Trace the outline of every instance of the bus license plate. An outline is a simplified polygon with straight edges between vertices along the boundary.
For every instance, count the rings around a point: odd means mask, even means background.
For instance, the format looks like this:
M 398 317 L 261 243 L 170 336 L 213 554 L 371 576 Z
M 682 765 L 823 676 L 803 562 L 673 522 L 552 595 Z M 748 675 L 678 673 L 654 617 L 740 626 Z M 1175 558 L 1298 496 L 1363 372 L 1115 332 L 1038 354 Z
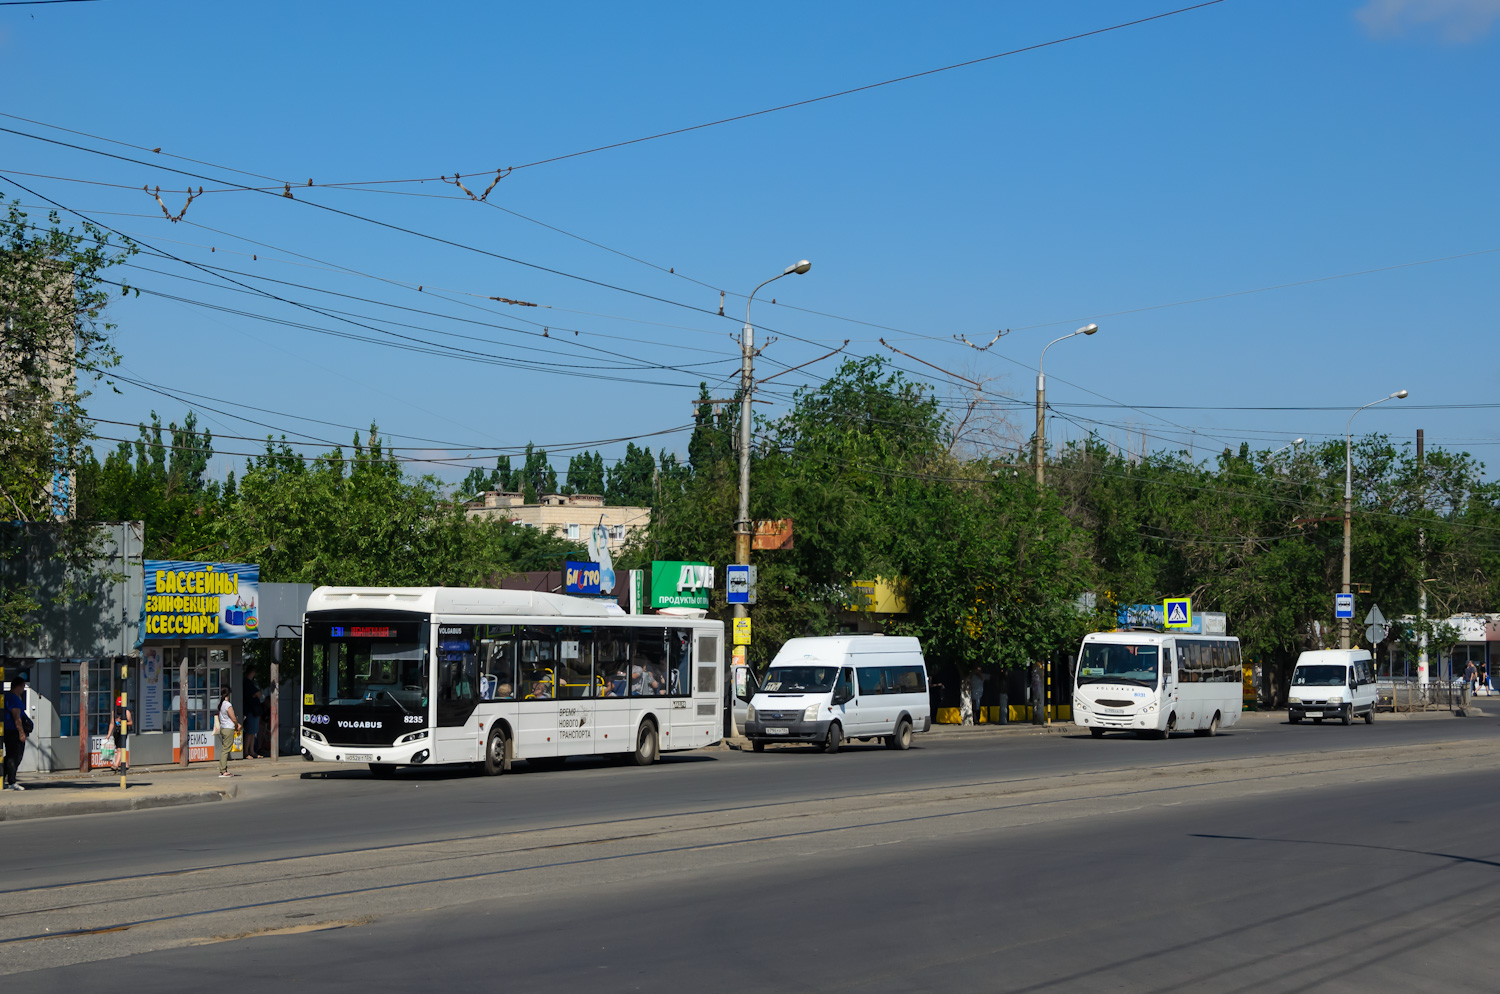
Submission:
M 1305 716 L 1312 718 L 1320 718 L 1324 716 L 1323 711 L 1308 711 Z
M 768 727 L 764 729 L 765 734 L 770 735 L 785 735 L 789 734 L 789 729 L 785 727 Z
M 371 762 L 374 758 L 373 754 L 357 753 L 347 753 L 344 757 L 345 761 L 350 762 Z

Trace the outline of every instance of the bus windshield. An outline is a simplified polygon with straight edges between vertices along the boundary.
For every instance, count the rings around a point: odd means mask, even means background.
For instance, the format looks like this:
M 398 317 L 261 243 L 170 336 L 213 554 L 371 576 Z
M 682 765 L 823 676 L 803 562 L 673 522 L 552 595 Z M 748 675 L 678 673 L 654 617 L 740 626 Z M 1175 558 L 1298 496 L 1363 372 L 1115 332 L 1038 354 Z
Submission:
M 303 684 L 308 703 L 320 706 L 373 706 L 414 714 L 425 714 L 427 698 L 428 654 L 417 623 L 376 625 L 342 624 L 308 624 L 308 647 Z
M 1322 664 L 1297 666 L 1293 675 L 1292 684 L 1296 686 L 1342 686 L 1346 679 L 1346 666 Z
M 1128 682 L 1150 687 L 1156 687 L 1158 671 L 1159 647 L 1155 645 L 1092 642 L 1084 644 L 1080 658 L 1077 681 L 1079 685 L 1100 682 Z
M 839 672 L 839 666 L 802 665 L 774 667 L 767 671 L 761 691 L 765 693 L 781 694 L 825 693 L 831 690 Z

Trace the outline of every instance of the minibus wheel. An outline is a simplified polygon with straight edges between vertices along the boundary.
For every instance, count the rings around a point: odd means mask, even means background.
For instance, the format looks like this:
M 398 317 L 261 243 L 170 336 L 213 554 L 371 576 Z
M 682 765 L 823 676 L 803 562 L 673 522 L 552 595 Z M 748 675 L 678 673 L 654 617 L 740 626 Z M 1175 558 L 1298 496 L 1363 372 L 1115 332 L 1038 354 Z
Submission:
M 1220 722 L 1220 715 L 1216 712 L 1211 721 L 1210 725 L 1203 729 L 1195 729 L 1195 735 L 1202 737 L 1212 737 L 1218 734 Z
M 1341 716 L 1341 721 L 1342 725 L 1347 726 L 1351 724 L 1352 716 L 1352 705 L 1350 709 Z
M 388 780 L 394 778 L 396 768 L 394 764 L 384 764 L 372 763 L 369 767 L 372 774 L 376 779 Z
M 1105 734 L 1105 729 L 1098 727 L 1090 727 L 1090 732 L 1091 736 L 1096 738 L 1101 737 Z
M 894 733 L 885 739 L 886 746 L 892 750 L 904 751 L 910 748 L 912 737 L 912 727 L 910 721 L 903 717 L 898 723 Z
M 830 724 L 825 742 L 821 746 L 822 751 L 829 754 L 837 754 L 842 741 L 842 731 L 841 727 L 836 721 Z
M 766 745 L 765 741 L 761 740 L 752 740 L 752 750 L 757 753 L 762 753 L 765 751 Z
M 508 745 L 506 736 L 502 727 L 498 725 L 493 726 L 487 742 L 483 764 L 484 774 L 490 776 L 496 776 L 505 772 Z
M 1373 703 L 1363 717 L 1366 724 L 1373 724 L 1375 713 L 1376 712 Z

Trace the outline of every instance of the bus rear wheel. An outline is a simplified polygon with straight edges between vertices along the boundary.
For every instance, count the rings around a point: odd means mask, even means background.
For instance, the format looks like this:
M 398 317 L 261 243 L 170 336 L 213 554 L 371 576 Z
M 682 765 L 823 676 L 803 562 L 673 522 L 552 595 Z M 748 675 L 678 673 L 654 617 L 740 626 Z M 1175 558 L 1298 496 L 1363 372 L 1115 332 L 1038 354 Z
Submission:
M 886 737 L 885 743 L 888 748 L 900 751 L 904 751 L 910 749 L 912 738 L 912 727 L 910 721 L 903 718 L 898 723 L 893 735 Z
M 1217 735 L 1220 723 L 1220 716 L 1217 712 L 1213 717 L 1208 727 L 1201 729 L 1195 729 L 1195 734 L 1201 737 L 1212 737 Z
M 505 773 L 508 748 L 508 741 L 503 729 L 497 725 L 491 730 L 485 752 L 483 765 L 484 773 L 489 776 L 496 776 Z
M 655 761 L 658 755 L 658 742 L 655 726 L 649 722 L 643 722 L 639 731 L 637 745 L 631 757 L 633 764 L 639 766 L 649 766 Z

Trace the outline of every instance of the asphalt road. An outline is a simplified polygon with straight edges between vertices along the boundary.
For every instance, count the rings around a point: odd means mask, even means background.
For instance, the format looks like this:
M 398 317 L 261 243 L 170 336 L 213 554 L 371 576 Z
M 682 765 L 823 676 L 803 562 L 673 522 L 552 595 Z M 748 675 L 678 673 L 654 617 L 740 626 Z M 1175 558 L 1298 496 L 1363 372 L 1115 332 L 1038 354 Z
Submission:
M 1255 723 L 1215 739 L 981 735 L 929 738 L 907 754 L 856 748 L 832 757 L 801 750 L 687 754 L 642 771 L 593 762 L 493 779 L 425 773 L 396 780 L 290 779 L 223 805 L 0 825 L 0 969 L 33 992 L 113 985 L 171 990 L 286 983 L 326 990 L 414 990 L 440 979 L 466 989 L 609 991 L 683 986 L 728 990 L 1179 990 L 1492 990 L 1491 943 L 1500 915 L 1500 721 L 1482 718 L 1315 727 Z

